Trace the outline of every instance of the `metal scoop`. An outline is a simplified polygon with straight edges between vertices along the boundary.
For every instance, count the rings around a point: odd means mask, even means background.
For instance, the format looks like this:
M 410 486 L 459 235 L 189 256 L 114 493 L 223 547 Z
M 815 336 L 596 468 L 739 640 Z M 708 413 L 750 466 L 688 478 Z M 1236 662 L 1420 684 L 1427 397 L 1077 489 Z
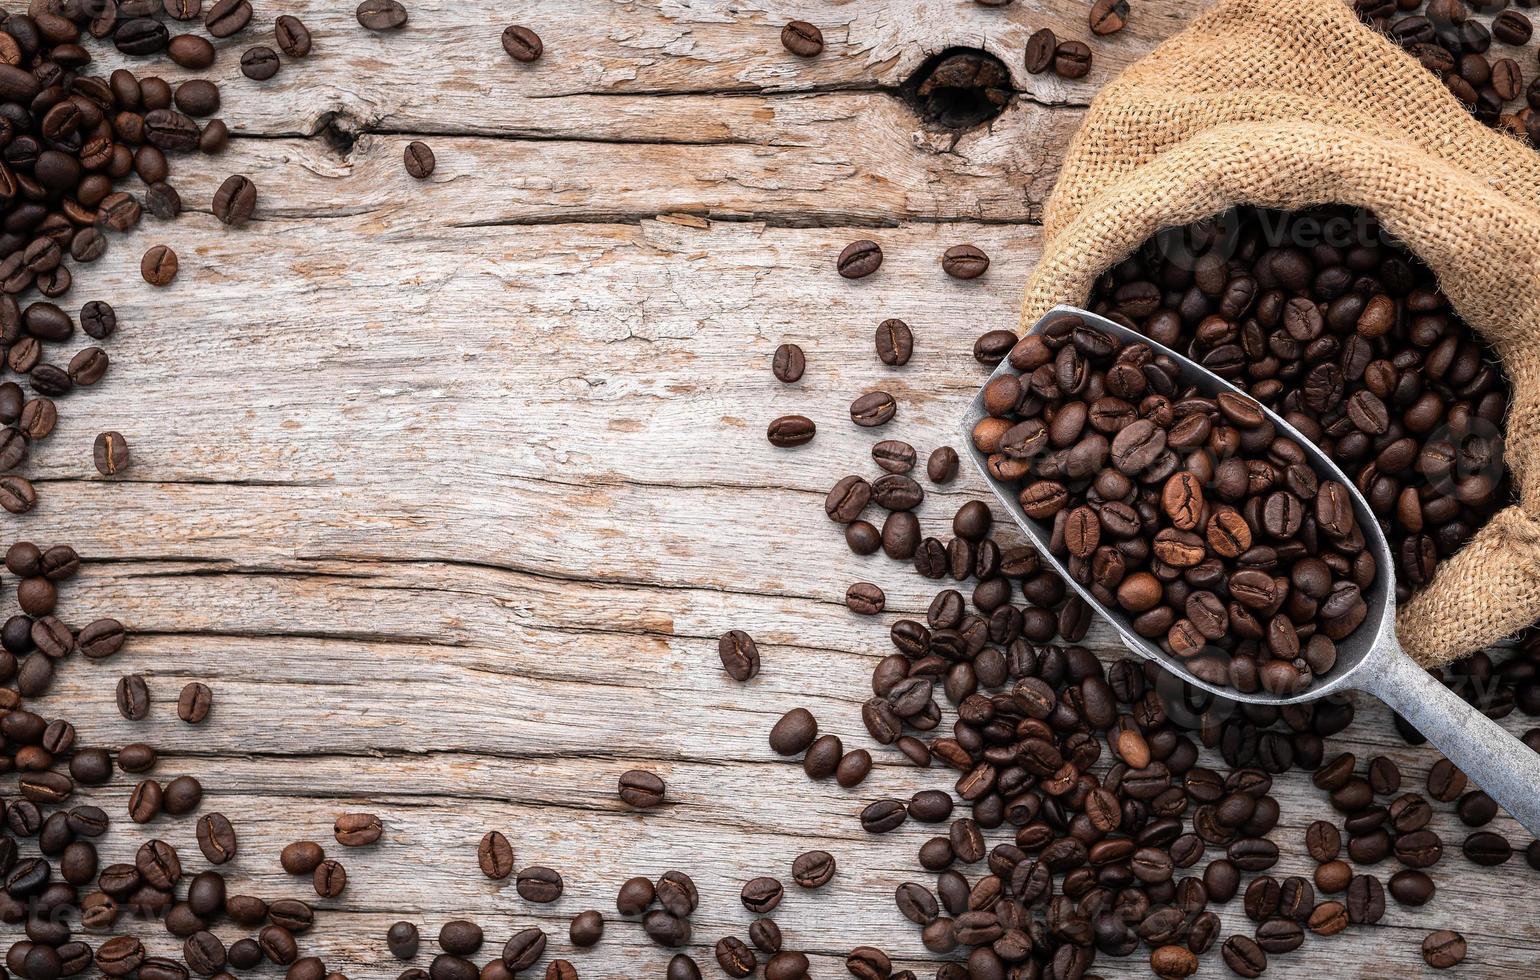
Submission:
M 964 441 L 976 465 L 1004 509 L 1026 533 L 1045 562 L 1119 633 L 1125 646 L 1139 656 L 1157 662 L 1190 685 L 1233 702 L 1281 706 L 1312 700 L 1352 688 L 1373 694 L 1412 724 L 1532 834 L 1540 835 L 1540 755 L 1439 683 L 1402 651 L 1395 632 L 1394 560 L 1382 529 L 1355 484 L 1318 447 L 1272 411 L 1262 407 L 1277 430 L 1302 446 L 1319 478 L 1336 480 L 1349 489 L 1357 521 L 1377 565 L 1376 579 L 1363 595 L 1370 610 L 1361 625 L 1338 645 L 1335 668 L 1302 693 L 1283 696 L 1262 691 L 1251 695 L 1209 683 L 1195 676 L 1183 662 L 1133 630 L 1126 615 L 1103 605 L 1070 575 L 1063 562 L 1049 550 L 1051 524 L 1027 517 L 1013 489 L 989 476 L 985 455 L 973 445 L 972 430 L 986 414 L 982 388 L 963 419 Z M 1064 306 L 1054 308 L 1027 333 L 1035 335 L 1060 316 L 1071 314 L 1125 343 L 1142 343 L 1179 365 L 1178 385 L 1195 387 L 1200 394 L 1211 398 L 1222 392 L 1245 393 L 1198 364 L 1136 332 L 1081 309 Z M 991 377 L 1020 373 L 1005 359 Z

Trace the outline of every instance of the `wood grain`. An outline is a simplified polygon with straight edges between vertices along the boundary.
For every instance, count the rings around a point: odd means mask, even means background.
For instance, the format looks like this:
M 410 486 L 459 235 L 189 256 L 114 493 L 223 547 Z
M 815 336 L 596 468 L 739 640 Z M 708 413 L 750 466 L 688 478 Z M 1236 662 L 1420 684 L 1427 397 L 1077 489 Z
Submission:
M 1126 32 L 1097 44 L 1093 74 L 1075 84 L 1021 70 L 1024 39 L 1039 26 L 1084 39 L 1085 5 L 1055 0 L 990 9 L 957 0 L 791 3 L 422 0 L 397 36 L 360 31 L 348 3 L 286 2 L 316 32 L 316 53 L 261 86 L 238 77 L 237 56 L 261 31 L 224 42 L 216 69 L 235 140 L 213 164 L 179 163 L 174 179 L 191 211 L 171 226 L 149 220 L 79 279 L 72 301 L 109 297 L 121 316 L 108 382 L 65 401 L 58 430 L 30 461 L 43 498 L 11 536 L 74 543 L 90 563 L 60 604 L 72 624 L 115 613 L 136 635 L 113 662 L 69 662 L 43 710 L 69 705 L 85 745 L 149 739 L 166 750 L 156 777 L 196 774 L 242 836 L 231 887 L 271 897 L 310 890 L 278 870 L 277 850 L 295 837 L 321 840 L 348 865 L 351 885 L 302 945 L 353 977 L 393 977 L 382 934 L 395 918 L 418 920 L 429 938 L 451 917 L 477 917 L 497 945 L 522 924 L 541 924 L 585 977 L 660 976 L 668 955 L 613 915 L 614 890 L 629 875 L 688 869 L 703 891 L 691 951 L 714 976 L 710 944 L 751 921 L 736 898 L 742 883 L 818 846 L 837 855 L 841 871 L 828 889 L 792 892 L 776 915 L 790 946 L 814 953 L 815 977 L 845 975 L 839 959 L 854 944 L 879 944 L 928 977 L 917 933 L 892 908 L 895 885 L 925 878 L 912 855 L 931 830 L 912 824 L 885 839 L 866 836 L 854 816 L 868 800 L 952 783 L 952 773 L 916 771 L 865 737 L 858 711 L 892 619 L 922 612 L 935 587 L 893 562 L 851 555 L 821 509 L 826 488 L 847 471 L 872 476 L 871 444 L 903 437 L 923 453 L 957 440 L 954 422 L 985 373 L 968 352 L 982 329 L 1008 325 L 1042 242 L 1037 223 L 1063 151 L 1099 85 L 1192 17 L 1195 1 L 1140 3 Z M 1431 907 L 1391 910 L 1384 924 L 1309 943 L 1273 974 L 1396 977 L 1426 973 L 1417 950 L 1428 929 L 1458 927 L 1472 943 L 1466 975 L 1539 978 L 1540 923 L 1510 906 L 1537 878 L 1521 861 L 1480 873 L 1452 852 L 1465 832 L 1446 812 L 1434 824 L 1450 846 Z M 925 129 L 900 97 L 900 85 L 931 53 L 980 44 L 1010 65 L 1019 97 L 991 125 L 959 136 Z M 879 764 L 857 791 L 812 783 L 764 743 L 775 717 L 797 703 Z M 475 841 L 493 827 L 510 834 L 519 862 L 562 869 L 568 892 L 553 908 L 532 906 L 476 871 Z M 1393 756 L 1416 786 L 1437 755 L 1403 746 L 1380 705 L 1360 699 L 1360 722 L 1328 748 Z M 207 213 L 214 187 L 230 172 L 251 174 L 261 193 L 256 221 L 227 230 Z M 714 640 L 731 627 L 758 637 L 766 669 L 746 686 L 721 674 Z M 669 803 L 643 816 L 624 810 L 613 792 L 618 773 L 641 765 L 669 781 Z M 1298 773 L 1279 782 L 1285 852 L 1327 805 Z M 914 363 L 894 371 L 873 357 L 873 329 L 883 317 L 902 316 L 918 335 Z M 381 845 L 345 853 L 328 836 L 337 812 L 378 811 L 389 827 Z M 833 274 L 833 255 L 860 236 L 879 239 L 887 259 L 876 277 L 852 284 Z M 943 536 L 955 508 L 983 488 L 969 476 L 927 491 L 922 527 Z M 103 480 L 90 467 L 91 438 L 109 427 L 128 437 L 134 464 L 123 478 Z M 879 386 L 900 399 L 898 421 L 875 433 L 848 422 L 849 400 Z M 779 48 L 778 27 L 793 16 L 818 21 L 830 43 L 822 58 L 802 62 Z M 801 451 L 772 450 L 762 435 L 769 419 L 794 411 L 816 419 L 819 436 Z M 124 722 L 111 704 L 118 675 L 146 675 L 156 702 L 149 722 Z M 994 259 L 986 278 L 959 284 L 940 273 L 940 252 L 967 240 Z M 138 254 L 162 240 L 181 253 L 181 278 L 161 291 L 138 280 Z M 496 39 L 510 18 L 537 28 L 547 53 L 535 67 L 509 62 Z M 214 687 L 215 712 L 196 730 L 175 721 L 175 692 L 195 678 Z M 600 948 L 573 953 L 564 937 L 569 916 L 592 906 L 612 920 Z M 856 579 L 885 588 L 889 611 L 875 622 L 849 614 L 840 597 Z M 767 367 L 783 340 L 808 350 L 807 377 L 782 387 Z M 410 138 L 431 142 L 439 171 L 419 184 L 400 168 Z M 151 825 L 199 868 L 190 820 Z M 127 860 L 142 835 L 119 828 L 105 839 L 105 860 Z M 1096 965 L 1105 977 L 1148 975 L 1138 957 Z M 120 818 L 130 785 L 89 793 Z M 1236 901 L 1221 910 L 1227 933 L 1251 931 Z M 1505 816 L 1495 826 L 1521 847 L 1528 838 Z M 1117 657 L 1111 634 L 1095 629 L 1090 644 Z M 1289 856 L 1277 874 L 1309 871 Z

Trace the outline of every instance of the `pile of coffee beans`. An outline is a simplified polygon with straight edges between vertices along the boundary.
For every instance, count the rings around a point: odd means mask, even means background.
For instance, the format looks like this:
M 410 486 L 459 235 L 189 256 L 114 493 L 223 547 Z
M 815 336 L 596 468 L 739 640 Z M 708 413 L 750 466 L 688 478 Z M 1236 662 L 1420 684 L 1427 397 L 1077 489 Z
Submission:
M 1211 398 L 1180 382 L 1178 364 L 1144 344 L 1128 344 L 1068 313 L 1017 343 L 1008 358 L 1016 372 L 997 375 L 984 389 L 985 415 L 971 435 L 996 477 L 1016 487 L 1023 511 L 1050 531 L 1051 548 L 1075 578 L 1109 608 L 1125 612 L 1135 633 L 1154 640 L 1203 680 L 1249 693 L 1297 694 L 1336 664 L 1336 643 L 1351 635 L 1368 613 L 1362 593 L 1375 579 L 1376 567 L 1355 519 L 1350 488 L 1318 477 L 1299 443 L 1279 433 L 1255 400 L 1225 391 Z M 1011 598 L 1009 588 L 986 580 L 973 595 L 985 614 Z
M 132 231 L 146 210 L 160 220 L 175 218 L 182 200 L 170 182 L 169 156 L 194 152 L 219 154 L 228 142 L 228 127 L 216 115 L 222 103 L 217 85 L 193 78 L 174 87 L 155 75 L 118 69 L 105 78 L 91 73 L 91 41 L 111 42 L 119 53 L 133 57 L 164 56 L 185 69 L 211 68 L 218 54 L 210 40 L 179 24 L 202 20 L 202 30 L 217 40 L 238 34 L 254 16 L 249 0 L 219 0 L 204 12 L 201 0 L 40 0 L 21 12 L 0 15 L 0 340 L 5 366 L 28 379 L 30 399 L 16 382 L 0 383 L 0 506 L 16 514 L 36 506 L 36 489 L 16 471 L 27 459 L 31 444 L 50 435 L 58 418 L 53 400 L 104 379 L 110 360 L 102 346 L 85 346 L 61 365 L 45 359 L 45 344 L 65 344 L 74 339 L 78 319 L 57 302 L 71 291 L 76 267 L 99 260 L 110 243 L 106 233 Z M 255 202 L 255 187 L 246 177 L 232 177 L 214 198 L 213 211 L 229 225 L 246 220 Z M 94 342 L 113 336 L 118 323 L 111 303 L 95 299 L 79 308 L 78 325 Z M 145 252 L 140 268 L 147 283 L 166 287 L 179 269 L 174 249 L 158 243 Z M 310 49 L 310 34 L 296 18 L 280 17 L 278 41 L 290 57 L 303 57 Z M 94 456 L 103 475 L 120 473 L 129 460 L 121 436 L 109 432 Z M 145 184 L 142 199 L 118 186 L 132 174 Z M 267 78 L 277 69 L 277 54 L 269 53 Z
M 1142 955 L 1160 977 L 1189 977 L 1213 954 L 1238 976 L 1256 977 L 1308 940 L 1383 921 L 1389 900 L 1412 908 L 1436 901 L 1429 869 L 1446 849 L 1429 822 L 1442 803 L 1470 830 L 1459 850 L 1474 865 L 1511 861 L 1516 845 L 1489 829 L 1497 807 L 1444 759 L 1433 766 L 1425 793 L 1406 788 L 1393 760 L 1327 753 L 1327 742 L 1352 724 L 1354 702 L 1336 698 L 1279 708 L 1211 699 L 1146 661 L 1103 662 L 1078 643 L 1089 627 L 1089 611 L 1018 537 L 1001 534 L 986 503 L 970 500 L 954 512 L 950 540 L 924 536 L 917 514 L 926 499 L 913 446 L 886 433 L 870 447 L 877 475 L 847 474 L 825 497 L 825 511 L 857 554 L 881 552 L 932 579 L 948 579 L 921 619 L 899 618 L 889 625 L 894 652 L 878 661 L 861 717 L 869 735 L 912 765 L 953 769 L 954 785 L 866 803 L 858 820 L 873 835 L 920 823 L 940 831 L 917 847 L 917 865 L 932 877 L 898 884 L 895 904 L 941 961 L 937 980 L 1086 976 L 1098 959 Z M 1360 213 L 1326 209 L 1297 216 L 1247 210 L 1162 237 L 1097 282 L 1093 309 L 1201 361 L 1289 419 L 1344 462 L 1391 536 L 1400 559 L 1392 571 L 1365 563 L 1351 508 L 1307 468 L 1296 444 L 1276 439 L 1250 398 L 1197 398 L 1176 386 L 1170 363 L 1067 318 L 1036 338 L 996 329 L 978 338 L 973 356 L 990 368 L 1011 357 L 1020 372 L 989 385 L 990 416 L 976 433 L 996 478 L 1016 482 L 1053 528 L 1054 545 L 1109 602 L 1141 616 L 1162 605 L 1171 619 L 1150 632 L 1176 648 L 1170 629 L 1185 618 L 1205 645 L 1188 600 L 1208 590 L 1230 629 L 1209 630 L 1251 662 L 1240 683 L 1289 690 L 1332 667 L 1326 623 L 1342 638 L 1362 616 L 1360 590 L 1388 570 L 1405 598 L 1507 498 L 1499 431 L 1508 385 L 1420 264 Z M 1493 717 L 1540 713 L 1540 629 L 1509 653 L 1478 654 L 1439 673 L 1446 684 Z M 791 709 L 770 730 L 770 747 L 817 779 L 840 773 L 851 753 L 804 708 Z M 1295 769 L 1307 772 L 1334 817 L 1318 819 L 1298 841 L 1273 840 L 1282 813 L 1271 788 Z M 759 647 L 737 630 L 718 644 L 724 669 L 741 681 L 761 671 Z M 909 326 L 884 321 L 873 353 L 888 367 L 907 364 L 914 348 Z M 851 243 L 834 263 L 844 278 L 870 277 L 883 265 L 879 242 Z M 1466 939 L 1441 929 L 1420 945 L 1427 964 L 1446 969 L 1464 959 Z M 1255 584 L 1270 600 L 1255 610 L 1232 597 L 1245 555 L 1269 558 Z M 846 962 L 856 977 L 911 978 L 879 950 L 861 947 Z M 902 406 L 863 394 L 850 421 L 892 425 Z M 773 357 L 776 378 L 795 384 L 811 354 L 787 343 Z M 1311 856 L 1312 876 L 1272 877 L 1282 847 Z M 934 485 L 956 476 L 957 452 L 938 446 L 924 469 Z M 1181 542 L 1214 578 L 1187 582 Z M 1165 493 L 1181 472 L 1197 476 L 1194 494 Z M 1358 238 L 1321 238 L 1346 218 Z M 1383 879 L 1370 866 L 1387 859 L 1401 866 Z M 1540 841 L 1522 853 L 1540 871 Z M 1422 736 L 1397 718 L 1408 743 Z M 1524 738 L 1540 751 L 1540 727 Z
M 107 660 L 123 649 L 126 631 L 116 619 L 100 618 L 75 631 L 56 613 L 57 587 L 74 577 L 82 562 L 67 544 L 43 549 L 22 541 L 5 551 L 5 568 L 17 578 L 16 599 L 22 609 L 0 628 L 0 773 L 17 773 L 17 797 L 0 802 L 0 921 L 21 931 L 5 950 L 5 969 L 24 980 L 55 980 L 95 967 L 106 976 L 185 980 L 191 974 L 210 976 L 230 968 L 246 970 L 266 960 L 288 967 L 290 977 L 322 980 L 327 971 L 319 959 L 299 956 L 297 936 L 313 928 L 315 912 L 301 899 L 228 895 L 225 876 L 217 869 L 236 855 L 239 845 L 233 823 L 218 811 L 196 815 L 196 839 L 207 868 L 195 872 L 183 865 L 187 857 L 147 828 L 167 817 L 192 819 L 202 806 L 203 788 L 197 779 L 181 774 L 162 784 L 152 773 L 159 767 L 159 752 L 147 743 L 130 743 L 113 753 L 103 747 L 79 744 L 72 721 L 33 710 L 70 659 Z M 132 862 L 101 865 L 96 841 L 115 829 L 111 816 L 98 806 L 76 801 L 77 790 L 111 783 L 120 774 L 137 778 L 126 811 L 132 823 L 146 827 Z M 343 814 L 333 829 L 343 846 L 361 846 L 378 838 L 380 822 L 370 814 Z M 126 716 L 140 721 L 147 716 L 151 692 L 142 676 L 132 675 L 119 684 L 118 701 Z M 193 681 L 178 698 L 178 716 L 189 725 L 207 720 L 213 692 Z M 181 960 L 150 955 L 146 931 L 153 921 L 183 948 Z M 341 865 L 322 873 L 328 863 L 316 845 L 315 892 L 330 898 L 340 891 Z M 223 919 L 255 932 L 227 946 L 210 930 Z M 119 932 L 93 946 L 85 937 Z M 297 858 L 286 849 L 285 867 Z
M 1540 119 L 1532 111 L 1540 102 L 1540 77 L 1525 85 L 1523 68 L 1514 55 L 1532 39 L 1533 25 L 1530 17 L 1516 7 L 1532 5 L 1524 1 L 1510 8 L 1508 0 L 1431 0 L 1424 8 L 1422 0 L 1353 0 L 1360 19 L 1386 34 L 1441 80 L 1458 101 L 1483 122 L 1540 145 Z M 1522 98 L 1528 103 L 1514 111 L 1511 104 Z
M 1450 307 L 1430 269 L 1383 234 L 1370 214 L 1343 208 L 1325 208 L 1292 215 L 1246 207 L 1191 227 L 1164 233 L 1097 281 L 1088 308 L 1186 355 L 1268 405 L 1329 454 L 1354 481 L 1382 523 L 1396 558 L 1397 600 L 1404 601 L 1433 578 L 1440 560 L 1454 553 L 1511 497 L 1501 427 L 1509 400 L 1508 382 L 1491 352 Z

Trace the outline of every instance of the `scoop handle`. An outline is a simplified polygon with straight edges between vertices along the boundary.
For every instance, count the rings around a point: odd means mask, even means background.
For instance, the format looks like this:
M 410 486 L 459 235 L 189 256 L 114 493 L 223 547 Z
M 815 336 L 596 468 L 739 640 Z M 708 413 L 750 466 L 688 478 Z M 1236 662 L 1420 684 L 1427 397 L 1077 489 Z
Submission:
M 1437 748 L 1530 833 L 1540 837 L 1540 755 L 1458 696 L 1413 661 L 1393 639 L 1376 651 L 1380 655 L 1360 667 L 1354 680 L 1417 728 Z

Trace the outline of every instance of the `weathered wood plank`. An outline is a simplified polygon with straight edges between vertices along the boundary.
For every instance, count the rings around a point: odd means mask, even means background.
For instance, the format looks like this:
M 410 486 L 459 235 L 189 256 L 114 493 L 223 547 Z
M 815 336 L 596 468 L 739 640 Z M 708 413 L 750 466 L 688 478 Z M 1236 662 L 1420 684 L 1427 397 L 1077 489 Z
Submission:
M 237 140 L 212 167 L 182 165 L 174 179 L 195 214 L 118 239 L 71 299 L 111 298 L 123 322 L 108 383 L 65 400 L 59 429 L 29 464 L 43 490 L 38 511 L 10 523 L 14 536 L 73 541 L 91 562 L 60 608 L 72 623 L 117 613 L 139 634 L 111 663 L 68 662 L 44 708 L 68 702 L 86 744 L 149 738 L 166 751 L 157 775 L 196 774 L 243 835 L 232 884 L 271 897 L 308 891 L 277 869 L 277 849 L 298 835 L 325 841 L 336 812 L 372 808 L 390 824 L 384 846 L 342 853 L 354 882 L 304 946 L 355 977 L 393 976 L 381 937 L 393 919 L 479 918 L 496 944 L 525 922 L 564 937 L 566 916 L 587 906 L 608 910 L 623 877 L 685 867 L 704 892 L 692 951 L 712 975 L 711 942 L 748 926 L 737 889 L 813 846 L 836 853 L 842 872 L 824 893 L 793 893 L 777 915 L 791 946 L 815 952 L 815 976 L 844 975 L 837 957 L 862 941 L 922 961 L 917 934 L 891 907 L 895 885 L 925 878 L 912 859 L 927 827 L 870 839 L 853 819 L 866 800 L 952 783 L 951 773 L 916 771 L 865 737 L 857 709 L 893 618 L 922 611 L 937 587 L 887 559 L 851 556 L 821 511 L 824 489 L 846 471 L 876 475 L 866 453 L 877 438 L 907 438 L 923 453 L 954 438 L 954 420 L 984 374 L 967 352 L 980 330 L 1008 324 L 1041 244 L 1035 223 L 1064 149 L 1097 86 L 1192 16 L 1193 0 L 1139 3 L 1129 31 L 1096 45 L 1096 70 L 1082 83 L 1023 73 L 1020 50 L 1035 27 L 1085 39 L 1085 4 L 1053 0 L 989 9 L 959 0 L 651 3 L 533 0 L 515 9 L 449 0 L 413 1 L 411 28 L 391 37 L 360 31 L 348 3 L 285 2 L 317 32 L 317 53 L 262 86 L 237 77 L 238 52 L 261 34 L 224 42 L 216 70 Z M 1479 873 L 1453 852 L 1465 831 L 1443 811 L 1434 820 L 1449 849 L 1430 908 L 1391 910 L 1384 926 L 1306 943 L 1275 975 L 1422 976 L 1418 945 L 1428 929 L 1455 926 L 1472 939 L 1467 975 L 1535 978 L 1540 926 L 1506 906 L 1535 883 L 1522 861 Z M 925 130 L 896 92 L 927 55 L 951 45 L 983 45 L 1010 65 L 1020 97 L 997 121 L 959 139 Z M 873 777 L 855 792 L 812 783 L 764 744 L 769 724 L 794 703 L 879 759 Z M 534 908 L 475 870 L 474 842 L 493 826 L 513 835 L 520 863 L 549 863 L 567 874 L 568 895 L 552 909 Z M 614 920 L 600 949 L 570 955 L 585 977 L 658 976 L 668 956 Z M 1436 754 L 1402 745 L 1381 705 L 1361 702 L 1359 723 L 1329 748 L 1393 756 L 1417 785 Z M 226 172 L 251 173 L 262 191 L 256 222 L 227 231 L 206 214 L 213 189 Z M 638 764 L 666 776 L 672 802 L 645 817 L 622 811 L 612 793 L 617 773 Z M 759 637 L 766 671 L 742 687 L 721 675 L 714 637 L 731 626 Z M 874 324 L 896 314 L 920 336 L 914 364 L 893 372 L 871 354 Z M 853 285 L 833 275 L 832 257 L 847 240 L 880 239 L 888 256 L 880 275 Z M 99 480 L 88 464 L 92 436 L 108 427 L 128 435 L 136 463 L 121 481 Z M 849 399 L 880 384 L 901 398 L 900 420 L 875 434 L 847 422 Z M 1323 796 L 1298 775 L 1278 782 L 1286 841 L 1325 809 Z M 938 271 L 942 249 L 973 240 L 995 258 L 986 279 L 961 285 Z M 157 698 L 150 723 L 124 722 L 111 702 L 117 676 L 146 674 Z M 819 439 L 796 453 L 770 450 L 763 425 L 787 411 L 817 418 Z M 138 255 L 155 240 L 180 250 L 182 279 L 160 292 L 138 281 Z M 794 15 L 820 22 L 831 46 L 807 63 L 780 50 L 778 28 Z M 548 55 L 532 69 L 509 62 L 496 38 L 514 17 L 543 33 Z M 968 477 L 928 493 L 921 525 L 944 537 L 952 510 L 981 489 Z M 197 730 L 174 721 L 171 700 L 193 678 L 214 686 L 215 714 Z M 857 578 L 885 587 L 890 611 L 876 622 L 850 615 L 839 598 Z M 787 389 L 768 374 L 770 352 L 785 339 L 808 349 L 808 377 Z M 401 172 L 400 149 L 415 134 L 430 138 L 440 170 L 421 185 Z M 191 822 L 162 819 L 150 827 L 196 861 Z M 140 835 L 117 830 L 105 839 L 105 860 L 126 860 Z M 1139 957 L 1096 966 L 1107 977 L 1148 975 Z M 122 815 L 128 783 L 87 794 Z M 1227 931 L 1250 931 L 1236 902 L 1221 910 Z M 1112 636 L 1099 627 L 1087 642 L 1114 657 Z M 1528 839 L 1504 816 L 1494 826 L 1520 846 Z M 1276 874 L 1309 870 L 1287 856 Z

